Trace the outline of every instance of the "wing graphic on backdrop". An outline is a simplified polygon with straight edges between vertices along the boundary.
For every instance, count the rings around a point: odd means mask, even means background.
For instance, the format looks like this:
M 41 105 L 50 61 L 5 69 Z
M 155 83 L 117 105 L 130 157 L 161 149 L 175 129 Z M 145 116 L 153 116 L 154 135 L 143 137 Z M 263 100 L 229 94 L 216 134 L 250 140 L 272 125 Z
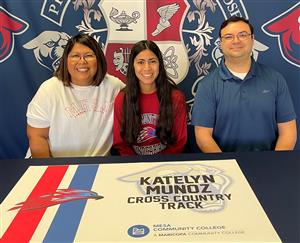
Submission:
M 158 12 L 160 16 L 159 23 L 158 23 L 156 28 L 155 31 L 152 32 L 152 35 L 155 36 L 157 35 L 165 29 L 171 26 L 170 22 L 169 21 L 172 16 L 178 11 L 179 7 L 179 5 L 175 3 L 174 4 L 168 5 L 163 6 L 158 8 L 157 11 Z

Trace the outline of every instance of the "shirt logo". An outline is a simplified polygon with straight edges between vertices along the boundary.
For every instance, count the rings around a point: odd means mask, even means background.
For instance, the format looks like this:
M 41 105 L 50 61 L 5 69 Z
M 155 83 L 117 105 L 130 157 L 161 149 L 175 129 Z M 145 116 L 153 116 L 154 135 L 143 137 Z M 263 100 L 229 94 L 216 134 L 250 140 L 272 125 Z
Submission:
M 262 90 L 262 92 L 263 94 L 270 93 L 270 90 Z

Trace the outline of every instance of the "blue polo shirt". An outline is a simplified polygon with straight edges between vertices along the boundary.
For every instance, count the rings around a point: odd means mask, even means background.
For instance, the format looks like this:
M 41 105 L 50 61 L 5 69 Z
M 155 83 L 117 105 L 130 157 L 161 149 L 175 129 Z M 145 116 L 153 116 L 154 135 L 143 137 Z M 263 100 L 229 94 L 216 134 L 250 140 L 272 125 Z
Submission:
M 251 68 L 244 81 L 234 76 L 226 67 L 223 59 L 220 65 L 199 83 L 193 107 L 192 116 L 192 125 L 214 128 L 213 132 L 213 136 L 222 151 L 251 151 L 274 150 L 278 134 L 277 123 L 287 122 L 297 118 L 286 82 L 282 75 L 275 70 L 252 60 Z

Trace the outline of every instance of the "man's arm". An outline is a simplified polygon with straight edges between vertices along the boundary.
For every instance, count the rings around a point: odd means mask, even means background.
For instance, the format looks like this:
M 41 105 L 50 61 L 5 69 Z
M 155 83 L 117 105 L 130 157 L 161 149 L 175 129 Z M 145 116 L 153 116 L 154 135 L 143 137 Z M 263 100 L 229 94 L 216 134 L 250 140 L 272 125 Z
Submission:
M 209 153 L 222 152 L 220 148 L 215 141 L 212 136 L 213 130 L 213 128 L 211 128 L 200 126 L 195 126 L 195 135 L 197 144 L 201 151 L 205 153 Z
M 31 152 L 33 158 L 42 158 L 51 157 L 51 154 L 48 141 L 49 131 L 49 127 L 47 128 L 36 128 L 32 127 L 29 125 L 27 125 L 27 134 L 29 141 L 29 145 Z
M 293 150 L 297 140 L 297 132 L 296 121 L 294 118 L 294 120 L 282 123 L 278 123 L 278 138 L 276 144 L 275 150 Z

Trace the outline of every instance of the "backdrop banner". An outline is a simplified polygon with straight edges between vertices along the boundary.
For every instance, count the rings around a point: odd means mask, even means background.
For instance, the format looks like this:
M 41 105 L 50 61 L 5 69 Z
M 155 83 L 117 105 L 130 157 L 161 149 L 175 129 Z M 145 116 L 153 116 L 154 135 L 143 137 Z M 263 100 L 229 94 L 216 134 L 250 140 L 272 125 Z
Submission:
M 300 99 L 298 94 L 300 90 L 300 30 L 299 26 L 300 4 L 298 0 L 262 0 L 258 1 L 244 0 L 122 0 L 43 0 L 39 1 L 27 0 L 20 1 L 12 0 L 0 0 L 0 71 L 1 75 L 0 104 L 0 158 L 23 158 L 28 147 L 28 142 L 26 134 L 26 110 L 28 104 L 42 82 L 51 77 L 58 64 L 65 45 L 68 39 L 79 32 L 86 33 L 94 37 L 102 46 L 108 60 L 108 72 L 125 81 L 129 55 L 131 48 L 134 43 L 143 39 L 149 39 L 154 41 L 158 44 L 162 51 L 167 72 L 184 92 L 189 110 L 189 120 L 198 83 L 219 64 L 222 56 L 218 34 L 220 24 L 231 16 L 236 15 L 248 18 L 253 22 L 255 39 L 253 57 L 259 61 L 277 69 L 286 78 L 298 117 L 300 113 Z M 299 136 L 296 149 L 300 148 Z

